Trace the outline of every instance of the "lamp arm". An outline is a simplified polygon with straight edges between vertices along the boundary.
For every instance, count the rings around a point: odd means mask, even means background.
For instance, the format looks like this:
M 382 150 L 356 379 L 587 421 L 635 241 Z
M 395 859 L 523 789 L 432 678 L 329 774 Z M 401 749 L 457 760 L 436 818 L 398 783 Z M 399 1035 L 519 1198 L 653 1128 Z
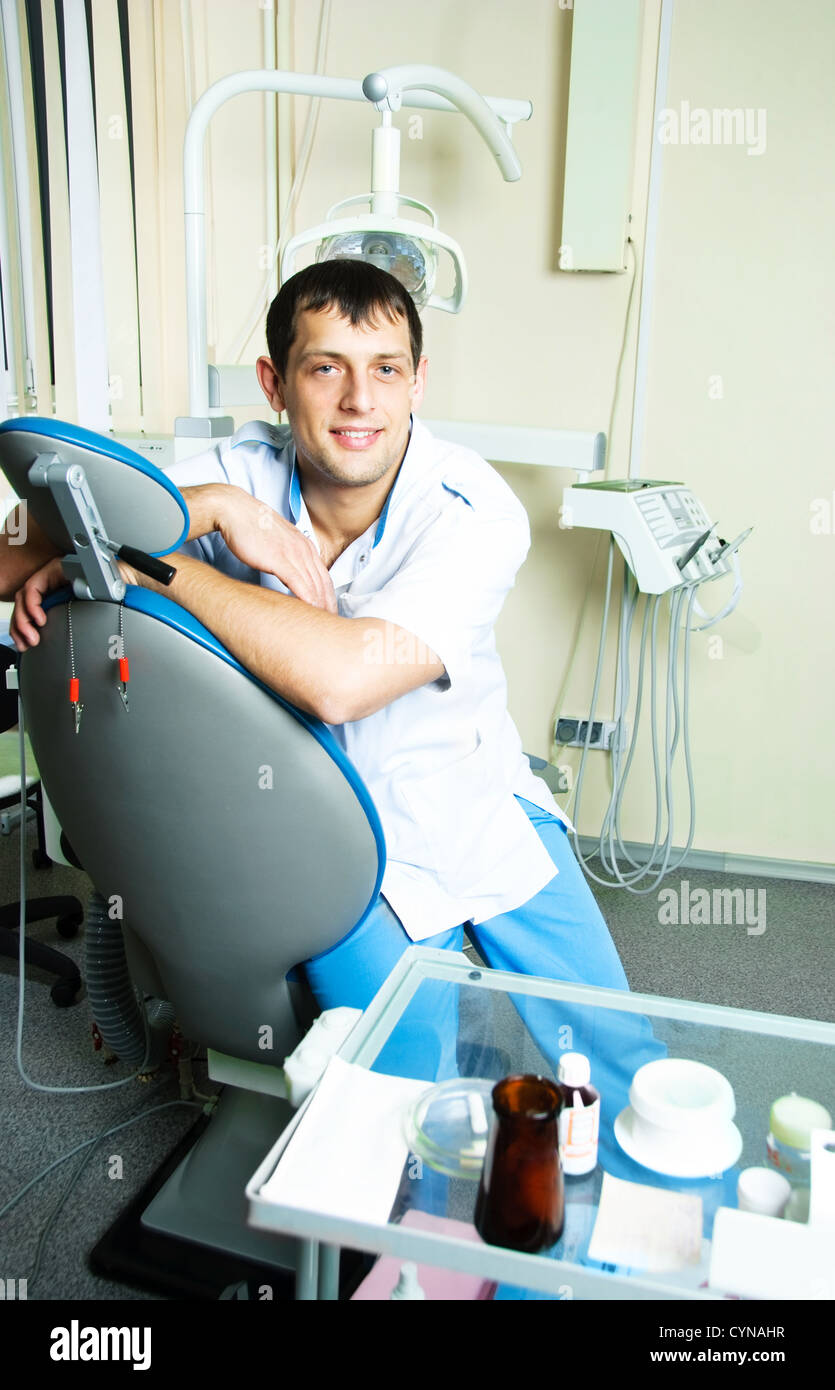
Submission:
M 517 181 L 521 176 L 521 164 L 503 125 L 482 96 L 473 88 L 455 74 L 438 67 L 422 64 L 406 64 L 385 69 L 369 74 L 362 83 L 362 89 L 367 99 L 380 109 L 397 110 L 401 105 L 403 93 L 416 89 L 433 92 L 447 99 L 469 120 L 491 150 L 506 181 Z
M 269 69 L 236 72 L 212 84 L 193 106 L 187 125 L 184 147 L 184 196 L 185 218 L 187 342 L 190 417 L 205 419 L 209 412 L 207 341 L 204 142 L 208 126 L 217 109 L 231 98 L 244 92 L 261 91 L 360 101 L 378 101 L 364 89 L 371 78 L 380 78 L 387 86 L 392 78 L 401 83 L 395 96 L 398 108 L 404 89 L 412 93 L 405 105 L 425 109 L 458 110 L 470 119 L 493 152 L 505 179 L 519 179 L 522 168 L 498 117 L 484 99 L 467 84 L 445 70 L 428 65 L 400 65 L 369 76 L 365 82 Z M 532 108 L 529 102 L 489 98 L 505 123 L 530 119 Z M 426 74 L 427 82 L 413 80 L 416 74 Z

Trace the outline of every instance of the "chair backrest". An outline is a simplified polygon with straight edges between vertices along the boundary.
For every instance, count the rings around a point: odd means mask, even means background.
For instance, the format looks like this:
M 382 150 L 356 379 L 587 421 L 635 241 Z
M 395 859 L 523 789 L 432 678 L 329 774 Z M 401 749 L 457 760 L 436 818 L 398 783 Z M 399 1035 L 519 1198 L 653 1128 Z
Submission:
M 366 791 L 329 732 L 286 704 L 246 674 L 219 644 L 178 606 L 141 590 L 129 589 L 123 611 L 124 649 L 130 662 L 129 710 L 125 709 L 117 690 L 118 662 L 111 659 L 119 629 L 117 605 L 84 601 L 71 603 L 73 650 L 83 712 L 77 735 L 68 696 L 69 656 L 68 601 L 52 605 L 40 642 L 21 661 L 21 689 L 28 731 L 45 786 L 67 837 L 96 887 L 144 947 L 157 974 L 144 982 L 174 1004 L 185 1033 L 231 1055 L 267 1062 L 261 1029 L 272 1027 L 275 1048 L 295 1045 L 296 1030 L 284 976 L 294 965 L 333 946 L 361 920 L 377 896 L 384 858 L 382 833 Z M 132 964 L 141 971 L 140 953 L 133 951 Z
M 115 917 L 122 918 L 132 975 L 143 988 L 173 1003 L 184 1033 L 221 1052 L 259 1062 L 280 1060 L 299 1036 L 285 976 L 294 965 L 333 946 L 359 923 L 377 898 L 386 855 L 379 819 L 362 781 L 327 728 L 289 705 L 246 672 L 205 628 L 175 603 L 142 589 L 128 588 L 120 616 L 130 672 L 127 710 L 118 693 L 119 604 L 71 598 L 69 591 L 53 596 L 39 644 L 21 659 L 20 681 L 26 724 L 45 789 L 73 849 Z M 120 446 L 107 461 L 108 441 L 50 423 L 42 446 L 61 456 L 65 443 L 82 462 L 90 439 L 96 443 L 95 469 L 132 473 Z M 26 437 L 0 426 L 0 457 L 20 491 L 39 444 L 30 420 Z M 78 733 L 69 701 L 71 619 L 73 661 L 83 710 Z M 272 1029 L 273 1053 L 264 1050 L 264 1026 Z M 116 502 L 123 501 L 118 481 L 107 477 Z M 179 495 L 166 479 L 167 507 Z M 131 540 L 151 550 L 147 534 Z M 172 539 L 180 528 L 175 504 Z

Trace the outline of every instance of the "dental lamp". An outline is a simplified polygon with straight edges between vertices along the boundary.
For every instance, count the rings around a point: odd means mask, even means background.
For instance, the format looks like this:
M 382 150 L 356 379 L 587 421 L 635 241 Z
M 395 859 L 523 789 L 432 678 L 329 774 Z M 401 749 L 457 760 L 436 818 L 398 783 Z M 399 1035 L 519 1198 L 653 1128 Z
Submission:
M 319 242 L 315 257 L 317 263 L 345 257 L 367 261 L 397 277 L 412 296 L 418 309 L 436 308 L 455 313 L 460 312 L 467 288 L 466 270 L 462 251 L 456 242 L 439 230 L 437 214 L 427 205 L 399 193 L 400 132 L 391 123 L 391 112 L 384 112 L 382 124 L 372 132 L 372 173 L 370 193 L 347 198 L 330 208 L 324 222 L 294 237 L 287 244 L 281 258 L 280 279 L 283 284 L 296 270 L 296 257 L 303 248 Z M 435 293 L 439 252 L 446 252 L 452 263 L 455 279 L 453 294 L 446 296 Z M 400 206 L 418 209 L 431 219 L 429 225 L 399 216 Z M 339 217 L 343 209 L 367 202 L 371 210 L 358 216 Z
M 325 222 L 296 236 L 286 245 L 281 259 L 280 276 L 282 283 L 294 273 L 298 252 L 317 241 L 316 263 L 344 257 L 368 261 L 398 278 L 413 297 L 417 308 L 437 308 L 454 314 L 461 310 L 468 282 L 463 254 L 457 243 L 439 230 L 437 215 L 429 206 L 399 193 L 400 133 L 392 124 L 392 112 L 400 108 L 404 91 L 421 88 L 448 98 L 469 117 L 493 151 L 505 180 L 516 181 L 521 175 L 521 166 L 508 138 L 487 102 L 457 76 L 425 65 L 407 65 L 368 75 L 362 85 L 363 94 L 382 114 L 382 124 L 372 132 L 371 192 L 342 200 L 328 211 Z M 455 278 L 453 294 L 445 296 L 435 293 L 439 253 L 444 251 L 451 260 Z M 400 206 L 417 209 L 430 217 L 429 225 L 400 217 Z M 369 212 L 351 217 L 338 216 L 346 208 L 365 203 L 369 204 Z
M 184 183 L 189 401 L 190 415 L 178 418 L 175 428 L 177 457 L 192 451 L 197 441 L 233 433 L 232 417 L 210 415 L 210 389 L 207 344 L 205 197 L 205 137 L 212 115 L 229 99 L 244 92 L 257 91 L 371 102 L 381 114 L 383 124 L 373 132 L 371 192 L 346 200 L 331 208 L 323 224 L 289 241 L 280 261 L 282 280 L 288 274 L 301 247 L 319 241 L 318 259 L 358 255 L 386 268 L 403 280 L 419 307 L 435 307 L 458 313 L 466 292 L 466 274 L 461 248 L 438 228 L 436 215 L 428 206 L 399 193 L 399 133 L 392 123 L 392 113 L 404 107 L 463 113 L 492 151 L 506 182 L 521 177 L 521 166 L 508 134 L 514 122 L 531 118 L 531 102 L 482 96 L 455 74 L 431 65 L 411 64 L 388 68 L 368 75 L 363 82 L 276 70 L 248 71 L 229 75 L 210 86 L 194 106 L 187 127 L 184 154 Z M 452 294 L 443 296 L 435 291 L 439 259 L 446 252 L 455 271 Z M 340 216 L 348 207 L 368 202 L 369 212 L 355 216 Z M 398 215 L 401 207 L 426 214 L 426 222 Z

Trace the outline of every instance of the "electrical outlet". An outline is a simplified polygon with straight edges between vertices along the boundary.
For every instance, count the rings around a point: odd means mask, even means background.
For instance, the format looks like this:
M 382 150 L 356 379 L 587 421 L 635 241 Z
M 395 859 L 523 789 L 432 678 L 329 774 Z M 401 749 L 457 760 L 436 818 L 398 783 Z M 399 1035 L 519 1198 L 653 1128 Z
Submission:
M 555 741 L 559 746 L 570 747 L 585 747 L 589 720 L 569 717 L 560 717 L 555 724 Z M 618 727 L 618 721 L 594 720 L 592 724 L 592 732 L 588 747 L 596 749 L 608 750 Z

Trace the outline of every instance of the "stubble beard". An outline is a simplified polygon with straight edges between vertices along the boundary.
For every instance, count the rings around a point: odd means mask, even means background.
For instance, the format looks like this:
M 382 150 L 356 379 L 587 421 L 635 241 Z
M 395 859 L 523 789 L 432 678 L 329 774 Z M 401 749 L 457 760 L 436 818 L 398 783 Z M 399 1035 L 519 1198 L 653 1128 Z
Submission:
M 394 449 L 388 448 L 384 457 L 364 462 L 361 455 L 357 453 L 354 467 L 347 461 L 336 460 L 323 450 L 312 454 L 297 449 L 297 456 L 311 478 L 318 476 L 345 487 L 361 487 L 375 484 L 400 463 L 405 453 L 409 437 L 407 432 L 404 441 Z

